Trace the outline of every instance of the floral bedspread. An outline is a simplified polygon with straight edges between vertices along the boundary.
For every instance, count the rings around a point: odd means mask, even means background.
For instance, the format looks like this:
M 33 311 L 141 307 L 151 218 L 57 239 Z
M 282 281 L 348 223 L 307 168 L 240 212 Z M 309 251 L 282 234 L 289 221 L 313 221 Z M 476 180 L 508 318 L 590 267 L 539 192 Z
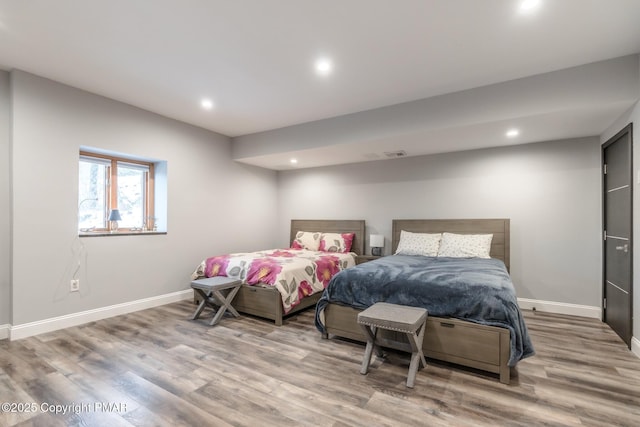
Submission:
M 276 286 L 282 297 L 284 313 L 287 313 L 305 297 L 324 290 L 332 277 L 340 271 L 355 265 L 355 254 L 303 250 L 305 249 L 273 249 L 248 253 L 236 253 L 211 257 L 203 260 L 196 270 L 192 275 L 192 280 L 203 277 L 225 276 L 240 279 L 248 285 Z

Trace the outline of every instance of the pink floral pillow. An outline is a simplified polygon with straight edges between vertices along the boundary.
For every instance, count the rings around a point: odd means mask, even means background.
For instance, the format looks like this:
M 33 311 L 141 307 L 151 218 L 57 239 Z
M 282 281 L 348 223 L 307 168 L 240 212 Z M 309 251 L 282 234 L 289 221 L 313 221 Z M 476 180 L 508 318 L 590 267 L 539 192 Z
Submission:
M 343 253 L 350 252 L 352 244 L 354 237 L 355 233 L 322 233 L 319 246 L 319 251 L 332 252 L 339 252 Z
M 291 248 L 296 249 L 304 249 L 318 252 L 319 248 L 321 232 L 314 232 L 298 231 L 291 245 Z

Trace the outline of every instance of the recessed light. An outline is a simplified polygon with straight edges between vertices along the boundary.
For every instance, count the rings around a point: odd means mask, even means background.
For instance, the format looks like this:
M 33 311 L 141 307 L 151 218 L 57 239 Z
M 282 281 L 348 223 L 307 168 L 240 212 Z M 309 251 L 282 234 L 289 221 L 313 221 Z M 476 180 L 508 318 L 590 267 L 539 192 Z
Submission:
M 532 11 L 539 7 L 541 2 L 540 0 L 523 0 L 520 4 L 520 11 L 524 13 L 527 13 Z
M 511 129 L 506 132 L 506 136 L 510 138 L 513 138 L 519 135 L 519 130 L 517 129 Z
M 201 102 L 202 109 L 203 108 L 207 110 L 211 110 L 213 107 L 213 102 L 209 99 L 203 99 Z
M 326 75 L 330 74 L 333 68 L 333 64 L 332 63 L 329 59 L 325 58 L 322 58 L 317 60 L 315 64 L 316 72 L 320 75 L 326 76 Z
M 297 164 L 298 162 L 298 160 L 294 158 L 292 158 L 291 160 L 290 158 L 290 163 L 293 164 Z

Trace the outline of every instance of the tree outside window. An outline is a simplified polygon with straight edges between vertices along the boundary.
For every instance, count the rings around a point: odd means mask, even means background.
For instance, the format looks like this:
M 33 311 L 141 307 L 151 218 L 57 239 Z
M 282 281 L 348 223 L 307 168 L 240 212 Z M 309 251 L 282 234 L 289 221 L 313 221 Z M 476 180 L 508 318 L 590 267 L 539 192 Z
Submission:
M 80 232 L 93 231 L 109 231 L 109 212 L 114 209 L 118 209 L 122 219 L 119 223 L 118 231 L 147 230 L 153 230 L 154 226 L 153 195 L 153 179 L 154 163 L 146 162 L 85 152 L 80 152 L 79 171 L 78 228 Z

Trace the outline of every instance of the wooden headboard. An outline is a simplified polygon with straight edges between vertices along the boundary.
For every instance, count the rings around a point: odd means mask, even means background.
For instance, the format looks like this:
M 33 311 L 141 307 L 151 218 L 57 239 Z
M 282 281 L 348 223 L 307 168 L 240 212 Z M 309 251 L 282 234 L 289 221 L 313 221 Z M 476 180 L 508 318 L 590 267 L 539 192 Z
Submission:
M 364 255 L 365 227 L 365 220 L 300 220 L 292 219 L 291 224 L 290 237 L 289 242 L 291 243 L 295 238 L 297 231 L 304 231 L 334 233 L 355 233 L 351 251 L 359 255 Z
M 509 272 L 510 270 L 510 219 L 411 219 L 407 220 L 401 219 L 392 220 L 392 253 L 395 253 L 399 242 L 401 230 L 417 233 L 435 233 L 448 232 L 460 234 L 493 234 L 490 254 L 492 258 L 496 258 L 502 260 L 505 264 Z

